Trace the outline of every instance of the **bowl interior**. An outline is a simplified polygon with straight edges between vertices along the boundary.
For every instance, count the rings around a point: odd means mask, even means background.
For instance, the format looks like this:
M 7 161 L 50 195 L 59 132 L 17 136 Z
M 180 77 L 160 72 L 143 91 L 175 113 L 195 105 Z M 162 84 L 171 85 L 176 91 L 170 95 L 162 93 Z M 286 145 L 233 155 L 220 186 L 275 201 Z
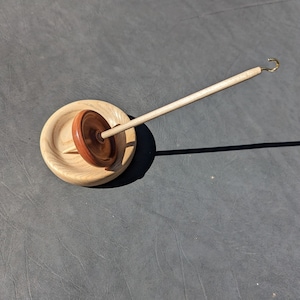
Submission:
M 96 167 L 89 164 L 77 153 L 62 153 L 67 149 L 75 147 L 72 137 L 72 123 L 76 114 L 82 110 L 90 109 L 95 111 L 102 115 L 107 121 L 111 127 L 129 122 L 129 117 L 121 110 L 117 107 L 107 102 L 99 100 L 80 100 L 66 105 L 58 110 L 48 119 L 43 128 L 40 139 L 40 146 L 42 155 L 45 162 L 52 172 L 61 179 L 67 182 L 78 185 L 87 186 L 93 186 L 103 184 L 112 180 L 121 174 L 128 166 L 133 158 L 136 147 L 136 136 L 134 128 L 129 129 L 115 136 L 117 147 L 117 158 L 114 164 L 108 168 Z

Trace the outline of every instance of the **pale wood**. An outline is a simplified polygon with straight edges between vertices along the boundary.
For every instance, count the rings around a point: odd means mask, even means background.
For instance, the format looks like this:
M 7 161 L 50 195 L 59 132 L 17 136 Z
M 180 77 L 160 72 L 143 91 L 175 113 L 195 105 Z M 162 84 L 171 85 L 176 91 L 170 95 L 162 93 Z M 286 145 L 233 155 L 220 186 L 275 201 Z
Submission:
M 71 154 L 78 153 L 78 151 L 75 145 L 72 145 L 72 146 L 68 148 L 63 150 L 62 153 L 65 154 Z
M 135 127 L 160 116 L 192 103 L 213 94 L 237 84 L 259 75 L 262 71 L 262 67 L 255 67 L 215 84 L 197 92 L 157 109 L 146 114 L 136 118 L 127 123 L 105 131 L 101 133 L 102 138 L 107 138 L 126 130 L 130 128 Z
M 61 179 L 69 183 L 84 186 L 95 186 L 103 184 L 112 180 L 124 172 L 131 162 L 135 152 L 136 146 L 136 136 L 134 127 L 130 129 L 115 135 L 116 142 L 118 150 L 117 158 L 115 162 L 109 169 L 93 166 L 87 163 L 76 151 L 72 136 L 72 123 L 74 118 L 80 111 L 88 109 L 98 112 L 104 117 L 111 127 L 121 124 L 127 123 L 131 120 L 121 109 L 109 103 L 98 100 L 81 100 L 69 104 L 56 111 L 48 120 L 45 124 L 41 133 L 40 140 L 40 149 L 45 162 L 52 172 Z M 71 149 L 75 150 L 75 152 L 66 154 Z
M 47 165 L 53 173 L 63 180 L 76 185 L 89 186 L 101 185 L 112 180 L 124 172 L 131 162 L 135 152 L 136 146 L 136 137 L 134 127 L 199 100 L 256 76 L 262 72 L 262 67 L 256 67 L 229 78 L 204 89 L 132 120 L 121 110 L 112 104 L 98 100 L 82 100 L 71 103 L 61 108 L 52 115 L 45 124 L 40 137 L 40 146 L 42 155 Z M 101 133 L 102 138 L 107 138 L 111 136 L 115 136 L 118 151 L 117 160 L 109 169 L 96 167 L 89 164 L 79 155 L 72 138 L 72 123 L 75 116 L 81 111 L 86 109 L 96 111 L 104 117 L 112 129 L 107 130 Z

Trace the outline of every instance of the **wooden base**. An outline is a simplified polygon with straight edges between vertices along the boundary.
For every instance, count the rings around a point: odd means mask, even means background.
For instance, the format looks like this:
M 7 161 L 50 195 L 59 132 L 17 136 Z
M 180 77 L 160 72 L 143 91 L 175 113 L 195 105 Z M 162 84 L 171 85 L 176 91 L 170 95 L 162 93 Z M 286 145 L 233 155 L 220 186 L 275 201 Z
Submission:
M 131 162 L 135 152 L 136 146 L 136 138 L 135 129 L 131 128 L 123 132 L 119 133 L 115 136 L 118 151 L 116 161 L 108 168 L 93 166 L 89 164 L 76 152 L 65 152 L 74 146 L 72 135 L 72 125 L 74 117 L 82 110 L 92 110 L 97 112 L 103 116 L 112 128 L 118 125 L 124 124 L 130 121 L 129 117 L 121 110 L 117 107 L 109 103 L 98 100 L 80 100 L 66 105 L 55 112 L 48 120 L 45 124 L 41 133 L 40 140 L 40 148 L 44 161 L 52 172 L 61 179 L 72 184 L 84 186 L 97 186 L 108 182 L 114 179 L 124 172 Z

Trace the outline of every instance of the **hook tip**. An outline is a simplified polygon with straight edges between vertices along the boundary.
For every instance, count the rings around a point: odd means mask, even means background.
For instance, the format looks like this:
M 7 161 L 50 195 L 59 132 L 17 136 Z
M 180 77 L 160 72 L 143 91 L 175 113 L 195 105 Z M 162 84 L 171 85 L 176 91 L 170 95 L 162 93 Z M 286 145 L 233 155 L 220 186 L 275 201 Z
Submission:
M 261 70 L 263 71 L 274 72 L 279 68 L 280 64 L 278 59 L 274 58 L 268 58 L 268 61 L 271 62 L 275 62 L 275 66 L 274 68 L 270 68 L 262 67 Z

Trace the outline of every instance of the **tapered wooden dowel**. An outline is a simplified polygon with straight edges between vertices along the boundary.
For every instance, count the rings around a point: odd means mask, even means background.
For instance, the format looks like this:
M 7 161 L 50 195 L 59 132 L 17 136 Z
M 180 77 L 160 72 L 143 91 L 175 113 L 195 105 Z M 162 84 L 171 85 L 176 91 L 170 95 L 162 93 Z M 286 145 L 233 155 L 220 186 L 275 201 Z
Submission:
M 132 120 L 127 123 L 120 125 L 102 132 L 100 136 L 104 139 L 112 136 L 128 129 L 142 124 L 148 121 L 180 108 L 187 105 L 213 94 L 247 80 L 256 76 L 260 74 L 265 68 L 255 67 L 215 84 L 197 92 L 155 110 L 136 118 Z
M 101 137 L 104 139 L 108 138 L 133 127 L 140 125 L 148 121 L 180 108 L 187 105 L 204 98 L 208 96 L 223 90 L 259 75 L 262 71 L 275 72 L 279 67 L 279 61 L 275 58 L 269 58 L 268 61 L 272 61 L 276 64 L 274 68 L 258 67 L 253 68 L 238 74 L 220 82 L 206 88 L 176 101 L 150 112 L 128 122 L 117 126 L 113 128 L 106 130 L 101 133 Z M 74 145 L 63 151 L 64 154 L 71 153 L 79 153 Z

